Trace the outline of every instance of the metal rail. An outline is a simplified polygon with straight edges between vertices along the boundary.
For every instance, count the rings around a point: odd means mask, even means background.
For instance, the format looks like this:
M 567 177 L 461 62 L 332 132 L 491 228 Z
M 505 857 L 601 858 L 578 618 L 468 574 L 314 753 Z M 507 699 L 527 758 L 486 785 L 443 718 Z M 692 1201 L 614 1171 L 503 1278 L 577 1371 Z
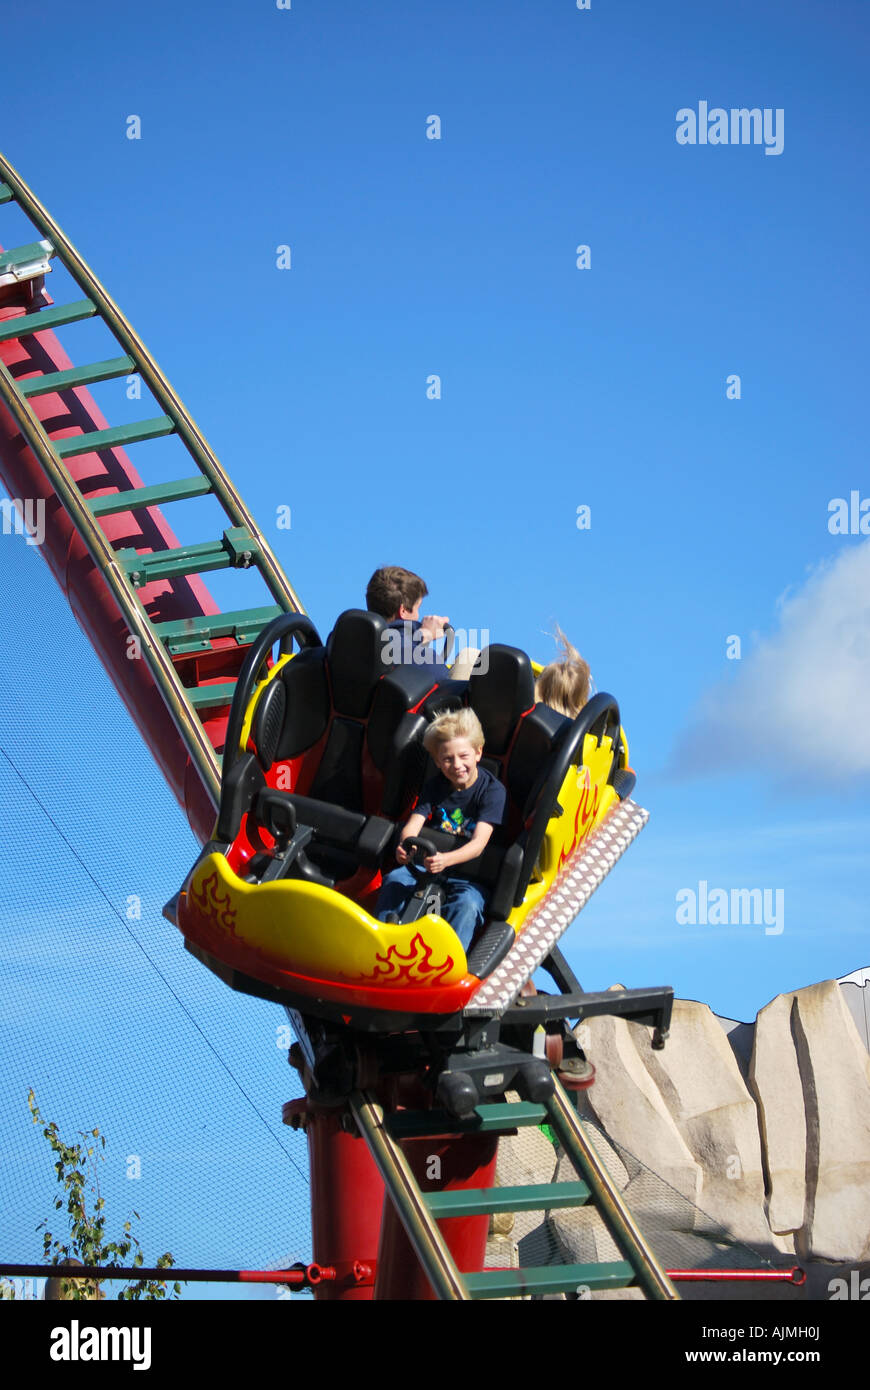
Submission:
M 637 1281 L 651 1300 L 680 1300 L 665 1270 L 640 1231 L 613 1180 L 587 1139 L 571 1101 L 558 1080 L 554 1075 L 554 1094 L 547 1104 L 548 1114 L 559 1138 L 579 1174 L 583 1176 L 592 1191 L 595 1206 L 620 1250 L 635 1270 Z
M 383 1108 L 367 1093 L 358 1091 L 349 1098 L 349 1105 L 396 1207 L 407 1234 L 437 1296 L 447 1301 L 469 1301 L 469 1293 L 437 1224 L 430 1214 L 402 1149 L 385 1129 Z
M 562 1272 L 574 1284 L 591 1280 L 593 1287 L 623 1287 L 632 1282 L 651 1300 L 680 1300 L 668 1275 L 637 1226 L 607 1170 L 592 1149 L 566 1093 L 554 1075 L 555 1091 L 541 1106 L 519 1104 L 479 1107 L 477 1114 L 484 1128 L 510 1129 L 510 1111 L 516 1110 L 516 1124 L 531 1123 L 544 1116 L 549 1120 L 582 1182 L 577 1185 L 604 1223 L 619 1248 L 624 1264 L 572 1266 Z M 493 1271 L 461 1275 L 437 1225 L 437 1217 L 481 1215 L 493 1210 L 497 1194 L 479 1189 L 423 1195 L 399 1142 L 385 1122 L 384 1110 L 370 1094 L 359 1092 L 350 1098 L 350 1107 L 419 1260 L 438 1298 L 453 1300 L 500 1296 Z M 540 1210 L 582 1203 L 559 1201 L 559 1184 L 500 1190 L 510 1210 Z M 554 1287 L 568 1287 L 559 1283 L 558 1266 L 516 1271 L 517 1287 L 532 1292 L 555 1277 Z

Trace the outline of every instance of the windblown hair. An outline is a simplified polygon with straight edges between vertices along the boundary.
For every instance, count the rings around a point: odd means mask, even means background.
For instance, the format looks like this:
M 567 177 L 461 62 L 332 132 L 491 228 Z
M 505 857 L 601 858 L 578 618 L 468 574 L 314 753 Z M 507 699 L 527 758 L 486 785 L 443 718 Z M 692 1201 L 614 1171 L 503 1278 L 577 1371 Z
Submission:
M 467 738 L 475 750 L 482 750 L 484 746 L 484 732 L 477 715 L 472 709 L 464 707 L 458 710 L 445 712 L 436 718 L 429 726 L 424 735 L 423 742 L 425 748 L 431 755 L 436 746 L 456 738 Z
M 552 662 L 545 667 L 536 681 L 536 700 L 574 719 L 588 702 L 590 683 L 590 668 L 557 625 L 554 634 L 563 651 L 563 659 Z
M 368 610 L 379 614 L 390 621 L 397 618 L 401 607 L 413 609 L 417 602 L 428 594 L 428 588 L 421 577 L 399 566 L 380 567 L 372 576 L 366 589 L 366 604 Z

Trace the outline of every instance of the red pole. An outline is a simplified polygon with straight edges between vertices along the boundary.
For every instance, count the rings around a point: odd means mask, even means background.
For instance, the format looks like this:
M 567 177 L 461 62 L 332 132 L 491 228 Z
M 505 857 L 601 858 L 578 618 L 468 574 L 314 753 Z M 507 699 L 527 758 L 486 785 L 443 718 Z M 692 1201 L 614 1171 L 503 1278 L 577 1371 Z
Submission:
M 344 1129 L 344 1107 L 326 1109 L 305 1098 L 288 1102 L 283 1108 L 284 1122 L 307 1130 L 310 1165 L 313 1260 L 317 1266 L 334 1268 L 336 1278 L 315 1285 L 315 1299 L 326 1301 L 371 1301 L 385 1185 L 363 1138 Z

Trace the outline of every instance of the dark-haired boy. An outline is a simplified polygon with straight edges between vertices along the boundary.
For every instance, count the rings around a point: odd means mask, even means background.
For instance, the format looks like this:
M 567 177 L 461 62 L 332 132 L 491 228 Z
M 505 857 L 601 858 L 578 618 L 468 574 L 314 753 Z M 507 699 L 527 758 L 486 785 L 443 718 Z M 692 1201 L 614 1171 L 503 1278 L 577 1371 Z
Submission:
M 366 605 L 369 611 L 376 612 L 388 620 L 387 633 L 396 635 L 387 639 L 389 645 L 385 647 L 387 659 L 397 665 L 425 666 L 433 680 L 443 681 L 451 678 L 445 665 L 436 661 L 430 644 L 443 635 L 449 620 L 446 616 L 428 615 L 420 619 L 420 606 L 428 591 L 425 581 L 413 572 L 397 566 L 386 566 L 374 571 L 366 590 Z

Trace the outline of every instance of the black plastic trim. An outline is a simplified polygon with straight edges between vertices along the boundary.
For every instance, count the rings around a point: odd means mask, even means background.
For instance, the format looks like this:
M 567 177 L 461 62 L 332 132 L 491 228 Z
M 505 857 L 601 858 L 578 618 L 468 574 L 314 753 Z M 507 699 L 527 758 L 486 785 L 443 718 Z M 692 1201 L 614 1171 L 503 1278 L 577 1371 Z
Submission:
M 535 807 L 528 830 L 524 834 L 524 855 L 513 905 L 519 906 L 523 901 L 528 884 L 538 858 L 549 821 L 556 809 L 558 794 L 570 766 L 579 762 L 582 757 L 585 736 L 594 732 L 597 726 L 603 722 L 602 738 L 609 727 L 615 727 L 614 756 L 617 756 L 620 716 L 619 707 L 615 698 L 604 691 L 592 698 L 569 727 L 557 746 L 553 760 L 545 771 L 545 777 L 540 792 L 530 794 L 529 800 L 534 799 Z
M 301 647 L 319 647 L 323 645 L 314 625 L 308 617 L 302 614 L 281 614 L 266 626 L 251 645 L 238 676 L 227 726 L 223 759 L 223 777 L 239 756 L 241 736 L 246 711 L 262 668 L 276 642 L 280 640 L 282 653 L 289 653 L 294 637 Z

